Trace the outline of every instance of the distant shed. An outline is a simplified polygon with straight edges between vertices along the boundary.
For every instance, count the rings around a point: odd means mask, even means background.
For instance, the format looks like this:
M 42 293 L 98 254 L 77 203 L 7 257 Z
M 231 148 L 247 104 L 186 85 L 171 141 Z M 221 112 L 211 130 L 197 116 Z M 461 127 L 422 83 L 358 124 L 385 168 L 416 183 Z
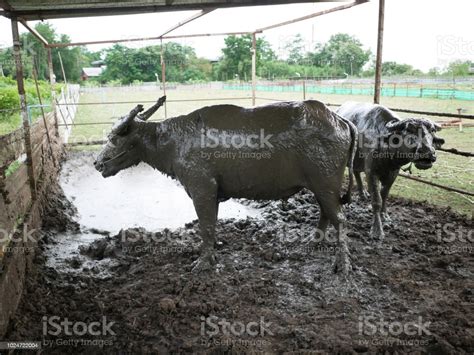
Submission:
M 102 73 L 104 71 L 104 67 L 89 67 L 85 68 L 82 68 L 81 76 L 81 80 L 85 81 L 91 78 L 99 77 Z

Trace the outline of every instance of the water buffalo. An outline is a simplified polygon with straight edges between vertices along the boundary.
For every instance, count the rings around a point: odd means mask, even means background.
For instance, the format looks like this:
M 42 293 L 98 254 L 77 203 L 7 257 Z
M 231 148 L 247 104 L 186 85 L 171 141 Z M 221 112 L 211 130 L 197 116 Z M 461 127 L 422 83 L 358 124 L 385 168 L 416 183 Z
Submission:
M 166 99 L 162 98 L 147 111 L 139 115 L 143 108 L 140 104 L 115 124 L 105 145 L 94 164 L 104 177 L 109 177 L 142 161 L 177 180 L 181 183 L 192 200 L 199 220 L 202 242 L 200 257 L 195 261 L 193 271 L 207 270 L 214 262 L 215 227 L 219 202 L 230 198 L 269 199 L 287 198 L 304 188 L 312 190 L 321 208 L 321 216 L 318 227 L 323 232 L 331 221 L 338 233 L 338 246 L 340 251 L 336 257 L 336 271 L 346 273 L 350 265 L 344 230 L 345 219 L 341 209 L 341 204 L 349 201 L 352 178 L 345 196 L 341 197 L 341 189 L 346 165 L 352 173 L 352 161 L 355 154 L 357 135 L 354 125 L 327 108 L 323 103 L 316 101 L 284 102 L 251 108 L 245 108 L 233 105 L 219 105 L 204 107 L 189 114 L 168 119 L 161 122 L 145 122 Z
M 365 199 L 371 196 L 374 217 L 371 231 L 371 235 L 379 239 L 383 238 L 382 217 L 385 221 L 389 219 L 386 209 L 386 202 L 390 189 L 403 165 L 413 162 L 418 169 L 429 169 L 437 159 L 435 149 L 444 144 L 444 140 L 435 136 L 435 132 L 440 130 L 441 126 L 427 119 L 413 118 L 402 120 L 390 110 L 382 105 L 351 102 L 343 104 L 336 112 L 350 121 L 357 127 L 359 134 L 358 146 L 354 162 L 354 173 L 361 198 Z M 364 189 L 360 173 L 365 171 L 370 195 Z M 381 190 L 378 183 L 381 182 Z

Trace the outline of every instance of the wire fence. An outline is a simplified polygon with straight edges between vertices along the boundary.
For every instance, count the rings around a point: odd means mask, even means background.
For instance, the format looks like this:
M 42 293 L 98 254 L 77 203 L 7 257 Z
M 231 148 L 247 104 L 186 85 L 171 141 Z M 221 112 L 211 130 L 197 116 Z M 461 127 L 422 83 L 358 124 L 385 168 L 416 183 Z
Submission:
M 256 85 L 256 91 L 265 92 L 304 92 L 318 94 L 355 95 L 360 95 L 373 96 L 375 91 L 373 86 L 364 84 L 356 84 L 338 83 L 328 84 L 304 83 L 300 82 L 294 82 L 260 83 Z M 457 100 L 474 101 L 474 90 L 465 90 L 444 88 L 414 87 L 409 84 L 400 84 L 394 83 L 383 85 L 381 89 L 381 96 L 392 97 L 404 97 Z M 223 89 L 230 90 L 240 90 L 247 91 L 252 90 L 251 84 L 223 84 Z

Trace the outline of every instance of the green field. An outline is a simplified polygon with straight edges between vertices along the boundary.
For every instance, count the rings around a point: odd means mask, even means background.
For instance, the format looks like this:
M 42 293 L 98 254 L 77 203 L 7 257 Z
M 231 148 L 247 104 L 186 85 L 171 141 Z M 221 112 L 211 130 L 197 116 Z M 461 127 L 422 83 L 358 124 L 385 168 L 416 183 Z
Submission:
M 113 122 L 121 115 L 125 114 L 137 104 L 149 101 L 155 100 L 162 95 L 161 90 L 148 88 L 142 90 L 135 87 L 121 89 L 104 89 L 98 92 L 81 94 L 80 102 L 85 103 L 117 102 L 129 101 L 134 103 L 105 105 L 84 105 L 79 107 L 72 135 L 70 141 L 100 140 L 105 138 Z M 176 90 L 167 90 L 167 112 L 169 117 L 185 114 L 202 106 L 221 103 L 230 103 L 246 106 L 251 106 L 251 93 L 243 91 L 219 90 L 204 85 L 198 88 L 180 88 Z M 418 170 L 413 166 L 412 171 L 415 176 L 434 181 L 441 184 L 474 192 L 474 159 L 441 152 L 439 152 L 437 161 L 431 170 Z M 450 207 L 460 213 L 473 216 L 474 198 L 405 179 L 400 177 L 396 182 L 392 191 L 392 195 L 423 201 L 443 207 Z M 382 97 L 382 104 L 389 107 L 442 112 L 457 113 L 456 108 L 464 108 L 467 114 L 474 114 L 474 102 L 449 100 L 390 97 Z M 465 151 L 474 151 L 474 127 L 464 127 L 463 132 L 459 132 L 458 128 L 446 128 L 437 134 L 446 140 L 445 148 L 454 148 Z M 373 97 L 363 96 L 317 95 L 307 95 L 307 99 L 315 99 L 328 103 L 339 104 L 348 101 L 360 101 L 371 102 Z M 302 93 L 257 92 L 257 97 L 284 100 L 302 100 Z M 154 116 L 153 120 L 163 120 L 165 115 L 162 107 Z M 172 102 L 176 100 L 188 100 L 190 99 L 206 99 L 198 102 Z M 108 122 L 108 124 L 94 125 L 79 125 L 92 122 Z M 265 99 L 258 99 L 256 105 L 272 102 Z M 413 117 L 414 115 L 400 113 L 401 117 Z M 441 117 L 432 117 L 436 121 L 447 120 Z M 215 100 L 219 98 L 229 100 Z

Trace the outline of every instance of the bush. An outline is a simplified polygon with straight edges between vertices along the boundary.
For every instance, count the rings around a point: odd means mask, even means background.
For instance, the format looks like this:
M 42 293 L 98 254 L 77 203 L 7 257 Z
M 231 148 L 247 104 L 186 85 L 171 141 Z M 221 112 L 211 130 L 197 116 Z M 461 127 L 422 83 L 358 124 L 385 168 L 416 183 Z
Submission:
M 10 87 L 4 86 L 6 87 L 0 87 L 0 112 L 4 112 L 4 110 L 7 110 L 16 109 L 19 107 L 20 103 L 19 97 L 16 86 L 8 86 Z

